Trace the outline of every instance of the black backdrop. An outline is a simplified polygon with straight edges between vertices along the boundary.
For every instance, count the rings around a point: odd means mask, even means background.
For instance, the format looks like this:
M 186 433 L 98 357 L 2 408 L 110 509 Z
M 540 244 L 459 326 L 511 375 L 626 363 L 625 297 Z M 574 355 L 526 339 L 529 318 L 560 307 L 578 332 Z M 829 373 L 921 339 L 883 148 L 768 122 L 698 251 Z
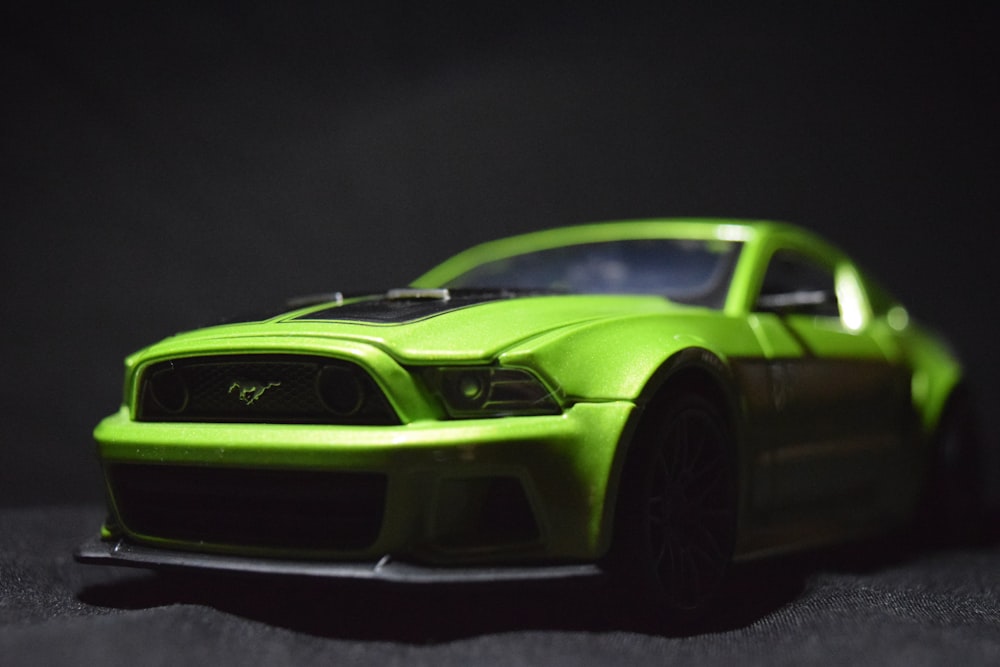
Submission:
M 987 3 L 919 3 L 896 11 L 876 3 L 762 3 L 618 4 L 615 9 L 589 9 L 577 2 L 495 3 L 487 10 L 462 2 L 396 3 L 132 3 L 98 0 L 84 4 L 8 3 L 0 11 L 3 320 L 0 353 L 0 662 L 7 664 L 580 664 L 996 664 L 1000 651 L 1000 553 L 996 544 L 934 551 L 901 544 L 865 545 L 759 565 L 734 576 L 718 613 L 691 638 L 649 626 L 599 589 L 387 590 L 271 580 L 176 579 L 73 564 L 69 551 L 99 525 L 101 492 L 89 431 L 119 404 L 122 357 L 165 334 L 274 304 L 300 293 L 400 285 L 459 248 L 494 236 L 583 221 L 683 215 L 777 218 L 805 224 L 850 250 L 910 306 L 913 314 L 946 330 L 966 360 L 986 413 L 987 435 L 997 445 L 996 286 L 998 12 Z
M 171 3 L 157 9 L 134 3 L 95 2 L 65 6 L 28 3 L 3 10 L 3 246 L 0 250 L 4 303 L 0 399 L 5 419 L 0 504 L 17 505 L 90 501 L 101 498 L 89 430 L 119 403 L 122 356 L 163 335 L 310 292 L 401 285 L 447 254 L 486 238 L 560 224 L 651 216 L 714 215 L 786 219 L 814 228 L 850 250 L 923 318 L 947 330 L 968 362 L 985 404 L 996 404 L 995 289 L 998 283 L 993 214 L 997 209 L 997 11 L 984 4 L 921 5 L 902 12 L 863 2 L 733 8 L 644 3 L 600 10 L 565 1 L 479 8 L 470 3 L 372 4 Z

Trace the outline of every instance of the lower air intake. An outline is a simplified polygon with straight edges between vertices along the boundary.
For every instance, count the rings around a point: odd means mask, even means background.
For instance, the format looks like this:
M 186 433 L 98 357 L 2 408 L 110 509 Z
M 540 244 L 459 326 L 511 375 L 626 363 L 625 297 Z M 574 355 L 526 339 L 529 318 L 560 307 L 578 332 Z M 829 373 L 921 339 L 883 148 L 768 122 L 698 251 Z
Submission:
M 251 547 L 317 550 L 349 550 L 366 548 L 376 541 L 381 527 L 387 482 L 384 474 L 344 472 L 226 469 L 137 464 L 116 464 L 108 467 L 107 472 L 113 499 L 123 525 L 131 532 L 143 536 L 190 542 Z

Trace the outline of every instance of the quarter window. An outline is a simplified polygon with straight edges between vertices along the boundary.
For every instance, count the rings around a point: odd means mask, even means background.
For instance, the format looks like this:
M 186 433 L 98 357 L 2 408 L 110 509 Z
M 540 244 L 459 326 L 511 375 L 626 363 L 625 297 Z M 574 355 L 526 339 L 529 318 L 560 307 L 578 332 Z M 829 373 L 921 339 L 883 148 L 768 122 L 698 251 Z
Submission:
M 787 314 L 801 314 L 828 317 L 839 317 L 840 313 L 835 286 L 834 270 L 792 251 L 781 250 L 772 255 L 754 310 Z

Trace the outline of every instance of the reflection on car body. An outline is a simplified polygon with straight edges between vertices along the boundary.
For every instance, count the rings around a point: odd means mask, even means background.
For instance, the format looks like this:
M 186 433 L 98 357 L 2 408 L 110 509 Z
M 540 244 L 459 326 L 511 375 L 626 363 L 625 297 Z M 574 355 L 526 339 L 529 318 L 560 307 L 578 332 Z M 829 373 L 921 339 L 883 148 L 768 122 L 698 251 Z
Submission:
M 721 220 L 661 220 L 596 224 L 544 231 L 479 245 L 446 261 L 402 289 L 356 297 L 304 301 L 276 316 L 182 333 L 138 352 L 127 359 L 124 405 L 94 432 L 107 482 L 109 513 L 100 536 L 79 549 L 78 558 L 87 562 L 183 566 L 417 581 L 490 580 L 620 573 L 671 614 L 697 613 L 709 604 L 731 561 L 848 539 L 910 520 L 935 463 L 935 444 L 949 425 L 949 407 L 962 388 L 962 369 L 944 343 L 922 328 L 840 251 L 803 229 L 780 223 Z

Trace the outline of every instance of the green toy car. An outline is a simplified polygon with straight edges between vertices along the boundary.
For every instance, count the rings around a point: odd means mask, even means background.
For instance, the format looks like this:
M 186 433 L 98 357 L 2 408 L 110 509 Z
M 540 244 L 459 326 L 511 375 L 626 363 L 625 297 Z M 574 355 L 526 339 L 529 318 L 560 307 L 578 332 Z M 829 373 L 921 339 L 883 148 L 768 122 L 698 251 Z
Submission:
M 173 336 L 127 358 L 123 406 L 95 429 L 110 510 L 100 534 L 77 551 L 79 561 L 156 567 L 176 566 L 423 582 L 575 577 L 618 571 L 671 612 L 697 612 L 709 604 L 731 562 L 868 535 L 910 521 L 931 476 L 959 474 L 937 451 L 962 425 L 949 417 L 962 387 L 962 369 L 945 344 L 909 318 L 907 311 L 839 251 L 801 228 L 779 223 L 720 220 L 662 220 L 597 224 L 542 231 L 480 245 L 451 258 L 400 290 L 349 298 L 336 294 L 261 321 L 226 324 Z

